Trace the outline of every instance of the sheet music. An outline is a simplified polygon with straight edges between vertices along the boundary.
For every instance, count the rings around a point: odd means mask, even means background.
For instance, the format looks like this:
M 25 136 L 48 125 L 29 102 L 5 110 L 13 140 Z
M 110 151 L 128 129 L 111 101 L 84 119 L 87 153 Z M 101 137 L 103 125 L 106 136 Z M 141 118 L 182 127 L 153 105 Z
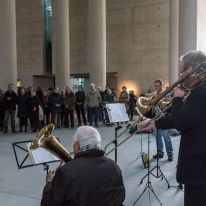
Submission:
M 54 155 L 45 149 L 40 147 L 34 150 L 31 150 L 30 147 L 31 143 L 28 143 L 27 146 L 28 151 L 32 164 L 38 164 L 47 162 L 56 161 L 60 159 L 58 158 Z
M 107 109 L 108 114 L 110 122 L 110 123 L 121 122 L 129 121 L 129 119 L 128 115 L 126 111 L 126 108 L 124 103 L 109 103 L 111 104 L 106 104 L 106 107 L 110 109 Z

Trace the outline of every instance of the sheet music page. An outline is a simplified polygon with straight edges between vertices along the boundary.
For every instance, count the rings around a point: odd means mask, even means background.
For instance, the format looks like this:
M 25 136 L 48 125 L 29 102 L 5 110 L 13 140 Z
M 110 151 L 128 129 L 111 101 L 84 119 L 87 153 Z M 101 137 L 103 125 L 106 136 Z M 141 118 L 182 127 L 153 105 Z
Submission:
M 111 104 L 106 104 L 106 107 L 110 109 L 109 110 L 107 109 L 108 114 L 110 122 L 110 123 L 121 122 L 129 121 L 129 119 L 128 115 L 126 111 L 126 108 L 124 103 L 109 103 Z
M 32 164 L 38 164 L 48 162 L 59 160 L 59 158 L 58 158 L 54 155 L 45 149 L 40 147 L 34 150 L 31 150 L 30 147 L 31 143 L 28 143 L 27 146 L 28 151 Z

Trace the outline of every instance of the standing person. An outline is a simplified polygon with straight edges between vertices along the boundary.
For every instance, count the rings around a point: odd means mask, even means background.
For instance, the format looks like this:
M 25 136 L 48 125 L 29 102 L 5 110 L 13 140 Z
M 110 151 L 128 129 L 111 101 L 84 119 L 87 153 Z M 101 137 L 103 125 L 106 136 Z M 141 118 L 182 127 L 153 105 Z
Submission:
M 13 84 L 9 84 L 8 86 L 8 90 L 6 92 L 4 96 L 5 110 L 5 114 L 3 126 L 4 128 L 4 133 L 7 133 L 8 131 L 8 121 L 9 115 L 11 118 L 11 128 L 13 133 L 16 133 L 15 126 L 15 121 L 16 105 L 17 96 L 16 94 L 13 90 Z
M 173 161 L 173 148 L 171 138 L 169 134 L 169 131 L 167 130 L 155 129 L 154 132 L 154 134 L 156 138 L 157 150 L 157 154 L 156 154 L 152 157 L 155 159 L 159 158 L 163 158 L 164 157 L 163 144 L 162 137 L 164 140 L 164 141 L 168 158 L 168 161 Z M 163 92 L 163 84 L 162 80 L 158 79 L 154 81 L 155 94 L 154 92 L 153 95 L 158 96 Z
M 86 100 L 88 111 L 88 120 L 91 127 L 93 123 L 94 120 L 95 122 L 95 126 L 98 127 L 97 121 L 98 117 L 98 108 L 102 100 L 101 99 L 100 93 L 95 88 L 95 86 L 92 82 L 90 85 L 90 91 L 87 93 Z
M 95 128 L 88 126 L 83 126 L 78 128 L 73 137 L 73 141 L 74 159 L 68 162 L 63 166 L 59 168 L 56 172 L 49 172 L 46 181 L 41 202 L 41 206 L 110 206 L 121 206 L 125 198 L 125 189 L 120 168 L 118 166 L 114 161 L 106 157 L 100 147 L 101 138 L 99 132 Z
M 129 95 L 129 104 L 128 102 L 129 106 L 129 111 L 128 111 L 130 118 L 131 122 L 133 119 L 133 117 L 136 105 L 137 99 L 137 98 L 134 93 L 134 90 L 132 90 Z
M 18 104 L 17 116 L 19 119 L 19 125 L 20 127 L 19 132 L 22 132 L 22 128 L 24 124 L 25 127 L 25 132 L 27 132 L 27 128 L 28 122 L 27 120 L 28 116 L 28 106 L 29 102 L 28 97 L 25 92 L 25 88 L 22 87 L 20 90 L 20 93 L 17 98 L 17 106 Z
M 181 132 L 181 136 L 179 150 L 177 169 L 177 173 L 176 177 L 178 182 L 185 185 L 184 192 L 184 206 L 191 206 L 204 205 L 205 200 L 206 188 L 206 140 L 205 136 L 206 130 L 206 112 L 205 108 L 206 102 L 206 81 L 201 77 L 197 77 L 199 75 L 193 73 L 190 77 L 192 78 L 196 77 L 197 78 L 191 83 L 193 84 L 191 92 L 187 98 L 184 98 L 185 94 L 184 91 L 177 87 L 174 91 L 170 116 L 164 116 L 158 120 L 148 125 L 141 125 L 140 130 L 145 131 L 156 128 L 166 129 L 171 128 L 175 128 Z M 191 51 L 180 57 L 180 74 L 184 77 L 187 75 L 191 74 L 192 71 L 202 64 L 206 62 L 206 54 L 200 51 Z M 204 65 L 201 72 L 206 70 L 206 68 Z
M 56 117 L 57 119 L 57 125 L 56 123 L 57 128 L 60 128 L 61 127 L 61 123 L 60 121 L 61 117 L 62 107 L 64 103 L 64 98 L 61 96 L 58 88 L 56 88 L 55 87 L 54 92 L 49 98 L 49 103 L 51 110 L 51 121 L 54 125 L 56 121 Z
M 65 112 L 64 127 L 69 128 L 67 127 L 71 126 L 71 128 L 74 128 L 74 117 L 75 101 L 75 95 L 69 87 L 66 87 L 65 96 L 64 102 Z M 70 125 L 69 124 L 70 121 Z
M 44 91 L 42 97 L 42 103 L 44 115 L 44 118 L 43 123 L 47 125 L 48 124 L 50 123 L 50 114 L 49 99 L 49 95 L 47 91 Z
M 32 127 L 32 132 L 37 132 L 40 128 L 39 111 L 40 102 L 39 98 L 36 94 L 36 90 L 32 87 L 31 86 L 30 91 L 31 97 L 30 95 L 28 99 L 29 103 L 29 114 L 31 119 L 32 125 L 31 123 Z
M 127 113 L 128 111 L 128 105 L 129 99 L 129 95 L 127 91 L 127 87 L 126 86 L 122 86 L 122 90 L 119 97 L 119 101 L 120 103 L 124 103 L 126 108 Z
M 2 89 L 0 89 L 0 131 L 3 131 L 3 123 L 5 111 L 5 101 L 4 103 L 5 99 L 4 100 L 5 91 Z
M 87 123 L 86 124 L 85 108 L 85 91 L 84 93 L 83 88 L 80 84 L 78 87 L 78 91 L 75 94 L 75 107 L 77 115 L 78 122 L 78 126 L 81 126 L 81 117 L 82 115 L 82 119 L 85 126 Z

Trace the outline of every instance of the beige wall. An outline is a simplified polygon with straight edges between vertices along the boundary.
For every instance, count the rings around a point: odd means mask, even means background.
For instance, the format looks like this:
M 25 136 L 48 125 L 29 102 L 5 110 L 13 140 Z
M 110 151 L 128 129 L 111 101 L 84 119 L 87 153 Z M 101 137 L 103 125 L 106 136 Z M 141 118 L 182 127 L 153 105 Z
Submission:
M 17 32 L 17 67 L 18 71 L 17 75 L 21 80 L 22 85 L 28 86 L 33 84 L 33 80 L 32 75 L 39 75 L 43 74 L 43 68 L 44 70 L 43 61 L 43 24 L 42 9 L 41 0 L 16 0 L 16 10 Z
M 118 90 L 124 83 L 129 89 L 133 89 L 139 92 L 140 88 L 147 90 L 153 83 L 154 79 L 161 78 L 168 83 L 168 60 L 169 52 L 168 48 L 169 42 L 169 0 L 107 0 L 107 72 L 118 72 Z M 17 31 L 18 65 L 18 76 L 35 74 L 36 75 L 43 74 L 43 54 L 42 13 L 40 0 L 17 0 Z M 88 0 L 70 0 L 70 49 L 71 73 L 89 73 L 88 62 Z
M 118 72 L 118 87 L 119 91 L 123 84 L 127 85 L 128 89 L 133 89 L 139 92 L 140 88 L 147 90 L 153 83 L 153 80 L 157 78 L 162 78 L 167 84 L 168 80 L 168 58 L 169 52 L 168 48 L 169 40 L 169 4 L 168 0 L 119 0 L 107 0 L 107 72 Z M 89 72 L 87 61 L 88 32 L 87 27 L 88 9 L 88 1 L 86 0 L 74 1 L 76 0 L 70 0 L 70 23 L 71 69 L 71 73 L 85 73 Z
M 169 26 L 169 5 L 168 1 L 156 0 L 140 1 L 142 0 L 131 1 L 119 0 L 121 1 L 114 0 L 112 1 L 107 1 L 108 5 L 107 18 L 107 42 L 108 54 L 107 52 L 108 71 L 118 70 L 118 89 L 120 90 L 122 85 L 126 85 L 129 90 L 133 89 L 138 92 L 142 89 L 147 90 L 153 83 L 154 79 L 161 78 L 167 82 L 168 80 L 168 42 L 169 38 L 168 34 Z
M 198 0 L 197 3 L 197 49 L 206 52 L 206 25 L 205 27 L 206 14 L 205 10 L 206 6 L 206 1 L 204 0 Z

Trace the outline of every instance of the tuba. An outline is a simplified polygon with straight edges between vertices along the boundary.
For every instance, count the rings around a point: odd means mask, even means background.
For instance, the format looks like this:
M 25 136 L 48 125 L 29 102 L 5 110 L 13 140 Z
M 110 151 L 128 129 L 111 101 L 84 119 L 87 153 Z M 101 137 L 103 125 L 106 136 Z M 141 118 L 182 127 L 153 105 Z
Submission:
M 140 116 L 143 117 L 149 118 L 153 120 L 155 120 L 161 117 L 166 110 L 171 107 L 172 97 L 173 92 L 174 88 L 178 87 L 185 91 L 185 96 L 188 96 L 193 88 L 201 82 L 205 80 L 206 78 L 206 62 L 204 63 L 194 69 L 189 73 L 182 77 L 169 87 L 158 96 L 151 96 L 150 98 L 144 97 L 142 97 L 138 98 L 137 103 L 137 110 Z
M 72 160 L 72 156 L 71 155 L 59 142 L 52 134 L 52 131 L 55 129 L 54 124 L 49 124 L 42 128 L 41 130 L 36 136 L 36 137 L 33 141 L 30 146 L 30 149 L 33 150 L 38 148 L 41 147 L 45 149 L 53 154 L 65 162 Z

